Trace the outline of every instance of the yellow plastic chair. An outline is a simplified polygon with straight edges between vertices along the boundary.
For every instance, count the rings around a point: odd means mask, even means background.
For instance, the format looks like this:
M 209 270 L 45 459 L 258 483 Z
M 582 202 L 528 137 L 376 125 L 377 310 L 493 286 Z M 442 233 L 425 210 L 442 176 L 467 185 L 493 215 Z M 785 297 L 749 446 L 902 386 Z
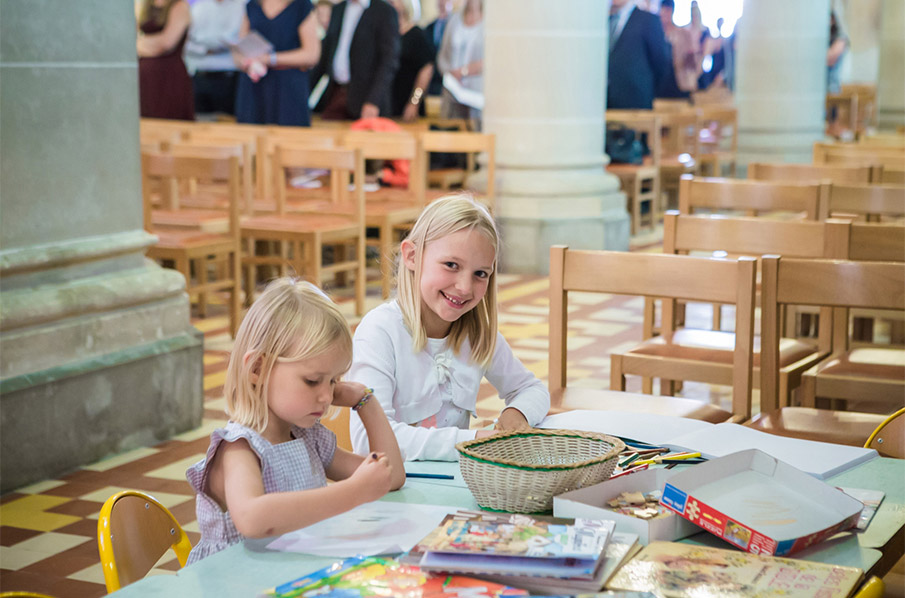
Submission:
M 881 455 L 895 458 L 905 458 L 905 408 L 901 408 L 882 421 L 869 437 L 865 444 L 865 448 L 875 448 Z
M 853 598 L 883 598 L 885 590 L 885 584 L 878 576 L 872 576 L 866 580 L 858 590 L 853 594 Z
M 181 567 L 185 565 L 192 547 L 188 536 L 170 511 L 149 494 L 135 490 L 126 490 L 109 497 L 101 509 L 98 525 L 98 546 L 101 563 L 108 592 L 113 592 L 144 577 L 168 549 L 173 548 Z

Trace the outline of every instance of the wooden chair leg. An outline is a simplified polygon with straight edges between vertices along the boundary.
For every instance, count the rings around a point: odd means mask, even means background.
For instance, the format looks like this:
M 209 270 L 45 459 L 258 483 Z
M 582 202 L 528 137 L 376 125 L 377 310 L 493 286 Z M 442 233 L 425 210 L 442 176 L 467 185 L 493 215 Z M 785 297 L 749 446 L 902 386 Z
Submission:
M 245 305 L 250 306 L 254 297 L 254 291 L 256 287 L 257 266 L 249 261 L 245 263 L 244 283 L 245 287 Z M 251 261 L 256 257 L 255 250 L 255 244 L 253 239 L 248 238 L 243 241 L 246 243 L 246 254 Z
M 642 392 L 644 394 L 653 394 L 653 378 L 646 376 L 641 378 Z
M 676 391 L 675 381 L 662 378 L 660 380 L 660 395 L 665 396 L 674 396 Z
M 802 407 L 816 407 L 816 376 L 810 375 L 802 375 L 801 384 L 799 387 L 799 396 Z
M 339 243 L 334 246 L 334 263 L 346 262 L 348 258 L 347 254 L 348 248 L 346 243 Z M 338 271 L 334 277 L 334 284 L 338 287 L 344 287 L 347 283 L 347 273 L 344 271 Z
M 380 227 L 379 232 L 380 237 L 379 254 L 379 262 L 381 274 L 381 286 L 383 299 L 389 298 L 392 289 L 393 271 L 393 258 L 394 238 L 392 226 L 387 224 Z
M 722 310 L 721 312 L 722 304 L 712 304 L 712 330 L 717 331 L 721 330 L 721 322 Z
M 364 315 L 365 311 L 366 281 L 366 239 L 362 237 L 358 239 L 355 247 L 356 253 L 355 292 L 355 303 L 356 315 L 360 317 Z
M 240 323 L 241 305 L 241 259 L 238 245 L 235 250 L 230 253 L 229 258 L 231 262 L 231 268 L 232 282 L 230 302 L 230 332 L 232 337 L 235 338 Z
M 611 354 L 610 389 L 612 390 L 625 391 L 626 383 L 625 377 L 623 373 L 623 356 L 619 354 Z
M 208 273 L 209 261 L 208 256 L 203 256 L 195 260 L 197 272 L 198 283 L 200 287 L 204 287 L 209 281 Z M 199 315 L 203 318 L 207 316 L 208 291 L 200 291 L 198 294 L 198 303 Z

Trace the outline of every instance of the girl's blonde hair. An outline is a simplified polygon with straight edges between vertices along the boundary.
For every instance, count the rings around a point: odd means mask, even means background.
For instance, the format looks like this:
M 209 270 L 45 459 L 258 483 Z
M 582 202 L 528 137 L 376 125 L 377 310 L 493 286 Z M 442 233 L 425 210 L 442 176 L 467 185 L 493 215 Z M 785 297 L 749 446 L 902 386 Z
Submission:
M 493 269 L 489 275 L 486 293 L 478 305 L 453 323 L 448 336 L 448 344 L 457 354 L 466 338 L 471 343 L 472 359 L 482 366 L 488 365 L 493 357 L 497 333 L 497 303 L 496 274 L 500 243 L 500 236 L 494 220 L 486 208 L 467 194 L 456 194 L 442 197 L 432 202 L 421 213 L 407 238 L 415 247 L 415 271 L 409 270 L 400 254 L 397 266 L 397 300 L 403 315 L 404 321 L 413 338 L 413 351 L 418 352 L 424 349 L 428 338 L 421 319 L 422 304 L 420 286 L 424 249 L 430 243 L 448 235 L 467 229 L 479 231 L 487 237 L 494 249 L 494 260 Z
M 333 346 L 339 346 L 347 359 L 346 370 L 352 363 L 352 337 L 346 320 L 334 302 L 321 290 L 309 282 L 283 277 L 271 282 L 249 310 L 238 331 L 229 361 L 224 389 L 226 400 L 226 411 L 232 421 L 262 433 L 268 422 L 268 385 L 273 366 L 278 361 L 298 361 L 317 356 Z M 257 381 L 253 383 L 253 374 L 257 374 Z

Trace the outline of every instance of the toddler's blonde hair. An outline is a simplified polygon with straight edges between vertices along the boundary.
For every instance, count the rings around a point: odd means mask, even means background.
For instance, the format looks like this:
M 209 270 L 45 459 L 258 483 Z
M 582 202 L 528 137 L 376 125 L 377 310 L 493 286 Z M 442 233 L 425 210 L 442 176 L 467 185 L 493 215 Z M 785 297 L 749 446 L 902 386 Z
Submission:
M 346 370 L 352 363 L 352 337 L 346 320 L 334 302 L 319 288 L 308 282 L 290 278 L 282 278 L 271 282 L 250 308 L 237 333 L 228 366 L 224 388 L 226 400 L 226 411 L 231 420 L 260 432 L 266 428 L 268 421 L 268 385 L 273 366 L 278 361 L 298 361 L 316 356 L 337 344 L 347 359 Z M 257 373 L 257 382 L 252 381 L 253 373 Z
M 494 250 L 493 269 L 488 278 L 487 290 L 480 303 L 453 323 L 447 338 L 449 345 L 457 354 L 466 338 L 470 341 L 472 352 L 472 360 L 483 366 L 487 366 L 493 357 L 497 333 L 497 303 L 496 274 L 500 243 L 500 235 L 493 219 L 486 207 L 479 203 L 469 194 L 462 193 L 442 197 L 432 202 L 422 211 L 407 238 L 415 247 L 415 270 L 411 271 L 406 266 L 400 254 L 397 266 L 397 300 L 403 315 L 404 321 L 413 338 L 413 350 L 417 353 L 424 349 L 428 338 L 421 319 L 422 303 L 420 289 L 421 272 L 424 248 L 430 243 L 448 235 L 467 229 L 480 231 L 490 242 Z

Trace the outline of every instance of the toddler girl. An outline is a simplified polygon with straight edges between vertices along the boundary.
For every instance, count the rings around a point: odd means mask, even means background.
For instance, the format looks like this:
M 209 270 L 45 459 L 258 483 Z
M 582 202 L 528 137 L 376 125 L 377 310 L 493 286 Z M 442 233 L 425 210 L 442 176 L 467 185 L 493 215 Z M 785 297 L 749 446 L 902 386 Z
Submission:
M 532 427 L 546 416 L 551 401 L 546 387 L 520 363 L 497 328 L 496 271 L 500 240 L 496 225 L 486 209 L 465 194 L 440 198 L 426 207 L 401 245 L 397 273 L 397 297 L 367 313 L 355 331 L 353 364 L 348 377 L 374 389 L 395 433 L 406 460 L 456 460 L 455 443 L 489 435 L 494 432 L 469 430 L 469 419 L 474 415 L 479 387 L 485 375 L 507 405 L 496 422 L 497 430 L 512 430 Z M 353 445 L 357 454 L 368 452 L 366 429 L 363 419 L 353 415 L 349 422 Z
M 194 562 L 240 541 L 244 537 L 257 538 L 277 535 L 309 525 L 378 498 L 404 484 L 404 469 L 397 443 L 381 407 L 364 385 L 339 380 L 351 363 L 352 341 L 347 323 L 335 304 L 311 283 L 282 279 L 272 282 L 249 310 L 237 334 L 224 388 L 230 420 L 224 428 L 213 431 L 206 457 L 188 469 L 186 476 L 197 493 L 196 512 L 202 536 L 187 561 Z M 318 421 L 330 410 L 331 404 L 354 409 L 370 442 L 368 454 L 362 457 L 336 447 L 336 436 Z M 327 478 L 337 482 L 327 486 Z

